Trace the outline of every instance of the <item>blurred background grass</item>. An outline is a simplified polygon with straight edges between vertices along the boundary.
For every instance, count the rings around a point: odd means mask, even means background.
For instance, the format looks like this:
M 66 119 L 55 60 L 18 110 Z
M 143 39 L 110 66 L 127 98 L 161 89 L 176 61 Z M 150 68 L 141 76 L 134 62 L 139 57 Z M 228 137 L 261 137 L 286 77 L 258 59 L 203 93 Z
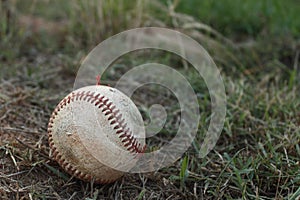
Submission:
M 232 0 L 187 0 L 165 0 L 161 1 L 151 0 L 107 0 L 103 1 L 95 0 L 86 1 L 82 0 L 67 1 L 53 0 L 0 0 L 0 103 L 0 118 L 1 122 L 0 136 L 11 134 L 1 130 L 6 127 L 26 128 L 44 133 L 48 118 L 58 101 L 71 91 L 76 72 L 85 56 L 100 42 L 122 31 L 137 27 L 150 26 L 166 27 L 183 32 L 199 42 L 210 54 L 221 71 L 228 97 L 227 116 L 222 134 L 215 149 L 205 159 L 198 159 L 197 153 L 210 118 L 210 99 L 205 84 L 192 67 L 174 55 L 159 50 L 134 52 L 119 59 L 114 64 L 110 73 L 103 77 L 111 86 L 125 72 L 132 67 L 145 62 L 157 62 L 172 66 L 182 73 L 190 82 L 197 93 L 202 116 L 198 136 L 189 151 L 174 165 L 152 174 L 130 175 L 112 185 L 104 186 L 94 186 L 74 180 L 69 181 L 61 178 L 66 176 L 55 163 L 50 163 L 52 167 L 48 167 L 49 160 L 40 156 L 41 150 L 34 149 L 34 159 L 16 153 L 16 163 L 11 164 L 7 162 L 1 170 L 0 195 L 3 190 L 8 200 L 19 193 L 5 188 L 16 182 L 24 191 L 22 195 L 33 198 L 92 199 L 110 198 L 139 199 L 243 199 L 296 199 L 300 194 L 300 166 L 299 162 L 300 152 L 300 99 L 299 95 L 300 81 L 299 64 L 300 42 L 300 3 L 296 0 L 254 0 L 250 1 Z M 152 103 L 165 104 L 168 112 L 175 113 L 178 108 L 171 95 L 160 95 L 148 86 L 147 91 L 151 96 L 143 96 L 143 90 L 137 92 L 135 102 L 139 106 L 144 98 L 150 98 Z M 175 133 L 176 118 L 168 119 L 165 129 L 160 133 L 160 137 L 149 139 L 147 143 L 150 149 L 155 149 L 169 138 L 168 131 Z M 13 158 L 17 149 L 13 143 L 0 144 L 3 162 L 8 154 Z M 23 176 L 16 180 L 9 179 L 13 173 L 19 173 L 20 169 L 28 172 L 28 176 Z M 52 171 L 57 170 L 56 176 L 42 170 L 46 167 Z M 34 171 L 47 177 L 41 180 L 38 175 L 30 176 Z M 139 109 L 145 114 L 148 105 Z M 24 152 L 31 150 L 27 145 Z M 31 176 L 35 183 L 28 181 Z M 165 94 L 163 90 L 159 90 L 161 94 Z
M 191 0 L 187 3 L 183 1 L 179 2 L 177 7 L 179 12 L 187 13 L 213 27 L 226 36 L 236 39 L 242 39 L 250 36 L 254 38 L 264 36 L 264 34 L 269 34 L 274 36 L 283 35 L 290 35 L 295 37 L 299 37 L 300 25 L 299 13 L 300 7 L 300 3 L 296 0 L 289 0 L 285 1 L 275 0 L 256 0 L 252 1 L 232 0 L 219 1 L 215 0 L 208 1 L 208 0 L 201 1 Z

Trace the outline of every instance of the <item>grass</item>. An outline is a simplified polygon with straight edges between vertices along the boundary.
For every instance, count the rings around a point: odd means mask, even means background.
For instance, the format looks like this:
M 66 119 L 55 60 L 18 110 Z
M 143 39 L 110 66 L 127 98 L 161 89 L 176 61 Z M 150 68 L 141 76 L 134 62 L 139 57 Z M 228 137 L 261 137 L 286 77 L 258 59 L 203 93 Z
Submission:
M 0 194 L 3 199 L 192 199 L 297 199 L 300 195 L 300 117 L 299 28 L 300 18 L 298 1 L 289 0 L 284 2 L 277 0 L 249 1 L 245 2 L 224 0 L 225 1 L 166 1 L 164 5 L 156 1 L 144 1 L 136 0 L 131 3 L 123 0 L 89 1 L 78 0 L 74 1 L 34 1 L 0 0 L 0 7 L 0 149 Z M 51 113 L 58 102 L 71 91 L 78 67 L 86 54 L 101 41 L 121 31 L 140 26 L 156 26 L 169 27 L 183 32 L 194 38 L 209 51 L 220 70 L 225 83 L 227 98 L 227 114 L 222 134 L 215 148 L 204 158 L 198 158 L 200 146 L 210 118 L 210 99 L 205 84 L 189 64 L 184 65 L 181 59 L 174 55 L 163 51 L 138 51 L 120 58 L 104 76 L 104 82 L 113 86 L 118 77 L 134 66 L 147 62 L 157 62 L 172 66 L 188 79 L 197 95 L 202 116 L 197 136 L 189 150 L 173 165 L 152 173 L 138 174 L 128 174 L 114 183 L 107 185 L 97 185 L 93 183 L 86 183 L 71 177 L 62 170 L 57 163 L 48 157 L 49 151 L 47 140 L 47 123 Z M 138 90 L 133 99 L 148 121 L 146 112 L 151 103 L 158 103 L 164 105 L 168 113 L 175 113 L 178 108 L 175 97 L 163 88 L 148 86 Z M 163 130 L 157 136 L 147 140 L 149 151 L 157 149 L 175 133 L 177 120 L 176 116 L 168 118 Z M 142 103 L 147 98 L 151 100 L 147 106 Z
M 212 26 L 224 34 L 229 37 L 234 37 L 237 39 L 242 36 L 250 37 L 249 36 L 255 37 L 266 33 L 274 35 L 281 35 L 290 34 L 296 37 L 299 36 L 300 21 L 298 17 L 298 12 L 300 8 L 300 4 L 294 0 L 283 1 L 277 0 L 247 1 L 237 0 L 229 1 L 231 0 L 219 1 L 215 0 L 209 1 L 202 1 L 192 0 L 187 3 L 183 1 L 174 1 L 178 3 L 176 9 L 178 11 L 187 13 Z M 172 1 L 165 1 L 166 4 Z

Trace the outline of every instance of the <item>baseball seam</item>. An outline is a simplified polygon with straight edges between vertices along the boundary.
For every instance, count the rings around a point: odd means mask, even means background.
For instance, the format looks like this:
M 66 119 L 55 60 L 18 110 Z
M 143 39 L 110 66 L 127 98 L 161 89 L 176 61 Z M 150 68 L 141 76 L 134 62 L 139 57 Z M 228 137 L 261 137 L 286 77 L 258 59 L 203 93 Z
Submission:
M 69 95 L 62 100 L 55 109 L 49 121 L 48 128 L 49 143 L 52 153 L 52 157 L 54 157 L 58 162 L 66 171 L 79 178 L 85 180 L 90 180 L 92 179 L 91 175 L 83 173 L 72 166 L 56 148 L 52 136 L 52 129 L 55 117 L 57 116 L 59 111 L 72 102 L 77 101 L 84 101 L 89 102 L 94 105 L 98 107 L 101 111 L 107 118 L 109 122 L 116 134 L 119 138 L 123 145 L 129 152 L 134 153 L 142 153 L 145 151 L 146 145 L 142 147 L 142 146 L 137 140 L 134 136 L 132 132 L 125 122 L 125 120 L 122 116 L 119 109 L 105 96 L 98 93 L 87 91 L 87 92 L 84 91 L 80 92 L 74 92 Z M 103 183 L 109 183 L 113 181 L 111 180 L 99 179 L 94 182 Z

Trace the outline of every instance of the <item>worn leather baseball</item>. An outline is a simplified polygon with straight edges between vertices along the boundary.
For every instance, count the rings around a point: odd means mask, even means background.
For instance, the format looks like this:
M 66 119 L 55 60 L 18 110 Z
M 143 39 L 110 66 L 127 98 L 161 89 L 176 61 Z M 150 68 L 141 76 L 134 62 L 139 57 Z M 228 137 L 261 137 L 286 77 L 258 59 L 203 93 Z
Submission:
M 85 181 L 89 181 L 93 180 L 98 183 L 109 183 L 114 181 L 119 178 L 133 167 L 137 161 L 140 154 L 144 152 L 145 148 L 145 132 L 142 117 L 134 103 L 127 96 L 116 89 L 106 86 L 96 85 L 84 87 L 74 91 L 65 97 L 56 107 L 49 121 L 48 128 L 50 151 L 50 156 L 55 159 L 66 172 L 73 176 Z

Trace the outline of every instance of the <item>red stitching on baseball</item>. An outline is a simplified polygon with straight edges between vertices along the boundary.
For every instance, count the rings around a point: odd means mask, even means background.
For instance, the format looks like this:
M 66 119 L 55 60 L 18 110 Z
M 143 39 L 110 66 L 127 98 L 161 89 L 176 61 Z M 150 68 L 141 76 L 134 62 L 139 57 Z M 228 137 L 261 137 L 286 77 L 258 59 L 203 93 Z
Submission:
M 72 93 L 62 100 L 59 105 L 55 108 L 54 112 L 53 112 L 48 124 L 48 129 L 49 143 L 52 153 L 52 157 L 56 159 L 59 164 L 68 172 L 77 177 L 83 180 L 91 180 L 92 178 L 90 174 L 85 174 L 69 164 L 62 154 L 60 154 L 55 146 L 52 136 L 52 131 L 54 120 L 59 111 L 68 104 L 74 101 L 81 100 L 84 98 L 83 100 L 91 103 L 98 107 L 104 114 L 107 118 L 109 122 L 113 127 L 117 136 L 118 136 L 125 147 L 132 153 L 144 153 L 146 148 L 145 144 L 141 149 L 141 145 L 138 141 L 134 136 L 127 125 L 127 123 L 124 124 L 125 120 L 122 116 L 122 114 L 119 114 L 120 110 L 115 108 L 117 107 L 110 102 L 108 98 L 104 99 L 106 97 L 98 93 L 98 94 L 87 92 L 81 91 L 83 92 Z M 95 183 L 100 183 L 104 184 L 113 182 L 113 180 L 108 180 L 99 178 L 93 181 L 97 182 Z
M 81 92 L 74 93 L 74 92 L 65 98 L 56 108 L 50 120 L 49 127 L 50 128 L 52 127 L 51 123 L 53 123 L 54 115 L 58 115 L 56 114 L 65 106 L 72 101 L 81 100 L 93 103 L 97 101 L 94 105 L 99 107 L 97 108 L 101 109 L 102 107 L 102 112 L 106 116 L 108 116 L 108 120 L 111 125 L 114 125 L 113 129 L 116 130 L 115 134 L 119 135 L 119 137 L 125 148 L 126 147 L 130 145 L 131 152 L 134 153 L 143 153 L 145 149 L 145 147 L 141 148 L 139 147 L 141 146 L 136 139 L 125 122 L 125 118 L 122 118 L 122 114 L 117 115 L 120 111 L 121 110 L 115 108 L 117 107 L 107 98 L 105 96 L 98 93 L 96 97 L 94 92 L 90 93 L 90 91 L 86 92 L 85 91 L 81 91 Z M 125 143 L 129 140 L 129 144 Z
M 63 156 L 64 155 L 60 154 L 56 148 L 52 138 L 52 132 L 53 131 L 49 130 L 49 141 L 53 141 L 50 144 L 51 149 L 52 153 L 52 157 L 55 158 L 62 168 L 63 168 L 73 176 L 78 177 L 78 178 L 83 180 L 90 181 L 92 180 L 92 176 L 90 174 L 84 173 L 77 169 L 69 163 L 68 162 Z M 104 179 L 98 178 L 99 179 L 94 179 L 95 183 L 98 183 L 105 184 L 113 182 L 113 180 Z M 49 123 L 51 123 L 50 121 Z

